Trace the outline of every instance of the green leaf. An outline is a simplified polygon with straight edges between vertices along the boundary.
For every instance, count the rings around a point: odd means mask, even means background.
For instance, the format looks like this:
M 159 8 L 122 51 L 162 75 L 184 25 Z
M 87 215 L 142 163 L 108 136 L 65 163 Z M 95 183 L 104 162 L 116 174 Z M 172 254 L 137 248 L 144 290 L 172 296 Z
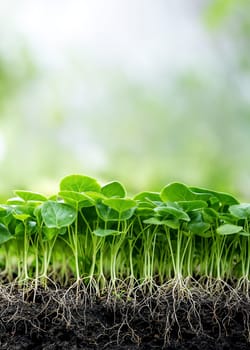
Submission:
M 110 199 L 103 200 L 103 203 L 113 209 L 120 213 L 121 213 L 130 209 L 135 208 L 136 208 L 137 204 L 138 203 L 134 200 L 122 198 L 108 198 Z
M 153 202 L 157 201 L 160 202 L 161 200 L 160 194 L 157 192 L 153 192 L 145 191 L 137 194 L 133 199 L 137 201 L 148 201 Z
M 89 196 L 85 193 L 81 193 L 73 191 L 60 191 L 58 194 L 59 196 L 65 200 L 65 202 L 67 202 L 71 204 L 73 203 L 75 204 L 77 203 L 79 207 L 86 207 L 93 206 L 95 203 L 95 201 Z
M 189 201 L 179 201 L 177 202 L 179 206 L 180 206 L 184 209 L 183 210 L 187 212 L 199 209 L 206 208 L 208 206 L 206 202 L 202 200 L 191 200 Z
M 188 187 L 181 183 L 174 182 L 165 186 L 162 190 L 160 194 L 161 199 L 166 202 L 167 201 L 184 201 L 191 200 L 195 199 Z
M 164 225 L 165 225 L 173 229 L 178 229 L 180 226 L 180 221 L 176 219 L 168 219 L 166 220 L 167 219 L 163 220 Z
M 119 213 L 118 211 L 113 209 L 109 206 L 108 206 L 101 202 L 100 202 L 96 204 L 96 210 L 98 215 L 102 220 L 107 221 L 118 221 L 127 220 L 132 217 L 133 213 L 134 215 L 135 208 L 133 208 L 123 211 Z
M 164 221 L 162 220 L 160 219 L 162 218 L 153 217 L 149 218 L 142 221 L 147 224 L 158 225 L 164 225 Z
M 229 212 L 234 216 L 240 219 L 246 219 L 250 217 L 250 204 L 248 203 L 243 203 L 239 204 L 233 205 L 229 207 Z
M 98 183 L 96 179 L 87 176 L 81 175 L 70 175 L 63 178 L 60 183 L 60 191 L 69 191 L 82 192 L 91 191 L 96 192 L 100 192 L 101 187 L 99 183 Z
M 13 217 L 18 220 L 23 221 L 28 220 L 26 219 L 30 218 L 30 215 L 28 214 L 13 214 Z
M 180 225 L 180 223 L 179 221 L 175 219 L 163 220 L 159 217 L 153 217 L 143 220 L 144 223 L 154 225 L 165 225 L 169 227 L 174 229 L 178 229 Z
M 1 222 L 8 226 L 11 222 L 16 221 L 14 217 L 13 216 L 14 209 L 11 207 L 6 206 L 6 211 L 4 215 L 2 216 L 1 214 Z
M 58 195 L 56 194 L 54 194 L 50 196 L 49 195 L 48 200 L 54 201 L 57 201 L 58 199 Z
M 43 227 L 44 240 L 51 240 L 56 237 L 56 236 L 60 234 L 61 235 L 65 234 L 67 230 L 66 227 L 59 228 L 55 228 Z
M 233 226 L 236 222 L 237 224 L 237 220 L 232 214 L 228 213 L 218 213 L 219 218 L 221 223 L 226 224 L 233 224 Z
M 216 232 L 221 235 L 230 235 L 238 233 L 243 230 L 243 227 L 241 226 L 230 224 L 224 224 L 220 226 L 216 229 Z
M 190 219 L 187 213 L 186 213 L 181 209 L 175 208 L 177 207 L 172 206 L 169 204 L 168 204 L 165 206 L 156 207 L 154 210 L 157 214 L 162 216 L 171 215 L 180 220 L 189 221 L 190 221 Z
M 190 187 L 190 188 L 193 192 L 201 195 L 201 194 L 205 195 L 204 194 L 210 195 L 210 196 L 212 199 L 211 195 L 212 193 L 213 197 L 216 197 L 222 205 L 231 205 L 240 203 L 231 195 L 223 192 L 212 191 L 207 189 L 196 187 Z
M 165 202 L 170 201 L 170 202 L 181 201 L 205 200 L 207 200 L 211 195 L 212 194 L 204 193 L 194 193 L 192 190 L 182 183 L 175 182 L 168 185 L 163 188 L 160 195 L 162 200 Z
M 43 195 L 39 193 L 30 191 L 16 190 L 13 192 L 19 197 L 25 201 L 33 201 L 42 202 L 47 200 L 47 198 Z
M 136 208 L 136 215 L 139 216 L 150 217 L 154 215 L 154 210 L 152 208 L 148 207 L 144 206 L 146 207 L 141 206 L 140 208 L 140 206 Z
M 210 224 L 205 222 L 201 222 L 203 221 L 199 222 L 192 222 L 187 225 L 188 230 L 197 235 L 204 237 L 204 232 L 208 230 L 210 228 Z
M 4 207 L 0 206 L 0 217 L 4 217 L 4 216 L 8 215 L 8 212 L 6 207 Z
M 15 237 L 21 239 L 23 239 L 24 235 L 25 229 L 23 222 L 18 222 L 17 224 L 16 222 L 15 229 Z
M 0 244 L 2 244 L 14 238 L 11 234 L 6 226 L 1 223 L 0 224 Z
M 59 228 L 66 227 L 70 225 L 76 220 L 77 216 L 77 211 L 71 206 L 67 204 L 51 201 L 46 201 L 41 207 L 41 214 L 44 222 L 47 227 L 52 228 Z
M 99 228 L 93 231 L 93 232 L 96 236 L 103 237 L 110 236 L 110 235 L 112 236 L 121 234 L 122 233 L 116 230 L 108 229 L 103 229 Z
M 27 219 L 32 216 L 33 216 L 34 211 L 37 206 L 36 204 L 32 202 L 32 205 L 31 203 L 27 203 L 23 202 L 25 203 L 21 205 L 15 205 L 11 206 L 12 214 L 16 219 L 23 221 Z
M 83 193 L 85 194 L 89 197 L 95 202 L 100 200 L 101 198 L 101 200 L 106 199 L 106 196 L 100 192 L 87 191 Z
M 7 204 L 10 205 L 21 205 L 25 203 L 26 202 L 22 199 L 18 197 L 11 197 L 13 198 L 9 198 L 7 201 Z
M 106 197 L 111 198 L 117 197 L 118 198 L 124 198 L 126 195 L 126 191 L 124 187 L 120 182 L 116 181 L 113 181 L 105 185 L 101 188 L 101 193 L 105 195 Z
M 202 215 L 204 222 L 206 222 L 210 224 L 215 224 L 217 221 L 219 217 L 218 213 L 213 209 L 211 208 L 204 208 L 202 211 Z

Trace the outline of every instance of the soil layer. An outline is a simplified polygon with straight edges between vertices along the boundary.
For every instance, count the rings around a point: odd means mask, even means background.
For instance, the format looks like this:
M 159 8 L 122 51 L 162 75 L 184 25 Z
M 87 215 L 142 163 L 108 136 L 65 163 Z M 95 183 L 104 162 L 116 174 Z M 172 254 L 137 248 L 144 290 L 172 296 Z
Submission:
M 184 294 L 180 296 L 175 294 L 174 290 L 158 291 L 148 296 L 141 291 L 130 296 L 110 294 L 98 297 L 92 296 L 84 290 L 77 291 L 73 288 L 69 290 L 59 289 L 39 289 L 36 293 L 31 289 L 24 291 L 2 287 L 0 291 L 0 350 L 75 350 L 79 349 L 94 350 L 100 349 L 115 350 L 122 349 L 126 350 L 147 349 L 178 349 L 207 350 L 250 349 L 250 325 L 249 321 L 250 309 L 249 299 L 242 297 L 224 294 L 210 296 L 202 293 L 193 293 L 191 298 Z

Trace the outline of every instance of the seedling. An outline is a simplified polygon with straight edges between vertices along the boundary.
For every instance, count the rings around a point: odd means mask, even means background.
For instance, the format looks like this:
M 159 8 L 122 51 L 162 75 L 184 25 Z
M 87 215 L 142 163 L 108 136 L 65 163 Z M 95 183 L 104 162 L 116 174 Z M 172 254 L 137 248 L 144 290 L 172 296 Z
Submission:
M 250 213 L 250 203 L 241 203 L 229 194 L 186 185 L 181 183 L 171 183 L 158 192 L 143 191 L 132 198 L 127 198 L 127 191 L 121 183 L 114 181 L 101 185 L 96 179 L 83 175 L 69 175 L 61 180 L 58 193 L 49 198 L 39 193 L 29 191 L 15 190 L 15 197 L 0 205 L 0 264 L 4 267 L 1 273 L 2 279 L 11 282 L 14 275 L 19 283 L 29 280 L 46 279 L 53 275 L 53 282 L 61 284 L 79 282 L 90 283 L 99 291 L 106 287 L 110 281 L 114 287 L 120 281 L 129 281 L 129 287 L 147 283 L 163 285 L 172 281 L 184 281 L 191 278 L 200 281 L 218 279 L 237 286 L 247 285 L 250 278 L 250 233 L 249 229 Z

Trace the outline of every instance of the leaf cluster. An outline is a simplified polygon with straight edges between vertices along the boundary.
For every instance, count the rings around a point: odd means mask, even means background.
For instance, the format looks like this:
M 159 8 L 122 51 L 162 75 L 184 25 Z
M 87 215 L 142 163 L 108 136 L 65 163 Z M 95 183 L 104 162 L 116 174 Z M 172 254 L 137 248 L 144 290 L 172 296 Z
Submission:
M 96 280 L 103 287 L 109 280 L 114 283 L 118 279 L 141 280 L 156 280 L 162 283 L 170 279 L 190 276 L 197 277 L 203 276 L 230 279 L 249 278 L 250 268 L 250 234 L 249 230 L 250 204 L 240 202 L 230 194 L 190 186 L 176 182 L 167 185 L 159 192 L 146 191 L 139 193 L 132 198 L 128 198 L 125 187 L 119 181 L 112 181 L 102 186 L 96 179 L 83 175 L 69 175 L 61 180 L 58 193 L 49 198 L 39 193 L 29 191 L 15 190 L 15 197 L 0 205 L 0 262 L 4 278 L 11 280 L 16 276 L 19 281 L 30 279 L 45 279 L 49 276 L 60 283 L 68 284 L 70 279 L 91 281 Z

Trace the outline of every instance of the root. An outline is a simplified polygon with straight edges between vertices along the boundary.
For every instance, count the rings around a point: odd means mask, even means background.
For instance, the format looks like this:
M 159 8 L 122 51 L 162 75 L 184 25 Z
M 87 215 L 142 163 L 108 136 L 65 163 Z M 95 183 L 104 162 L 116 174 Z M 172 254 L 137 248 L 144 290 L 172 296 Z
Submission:
M 105 340 L 105 348 L 129 343 L 139 346 L 149 339 L 154 342 L 155 348 L 164 348 L 182 341 L 188 336 L 203 336 L 216 340 L 226 336 L 230 336 L 234 330 L 235 320 L 242 323 L 246 340 L 250 342 L 250 309 L 248 296 L 243 294 L 246 281 L 242 281 L 236 289 L 223 280 L 207 280 L 205 285 L 191 277 L 177 277 L 160 286 L 152 280 L 133 281 L 133 287 L 126 281 L 117 279 L 111 282 L 103 290 L 99 289 L 98 280 L 92 279 L 87 281 L 83 279 L 73 283 L 67 290 L 56 284 L 48 278 L 45 289 L 42 281 L 38 280 L 26 284 L 25 288 L 17 283 L 0 285 L 0 305 L 6 305 L 4 308 L 0 306 L 0 329 L 5 330 L 14 334 L 21 331 L 25 334 L 31 334 L 35 337 L 47 332 L 53 326 L 66 331 L 81 328 L 81 332 L 86 333 L 90 326 L 88 321 L 90 316 L 95 319 L 100 331 L 95 339 L 96 344 Z M 208 327 L 207 317 L 210 323 Z

